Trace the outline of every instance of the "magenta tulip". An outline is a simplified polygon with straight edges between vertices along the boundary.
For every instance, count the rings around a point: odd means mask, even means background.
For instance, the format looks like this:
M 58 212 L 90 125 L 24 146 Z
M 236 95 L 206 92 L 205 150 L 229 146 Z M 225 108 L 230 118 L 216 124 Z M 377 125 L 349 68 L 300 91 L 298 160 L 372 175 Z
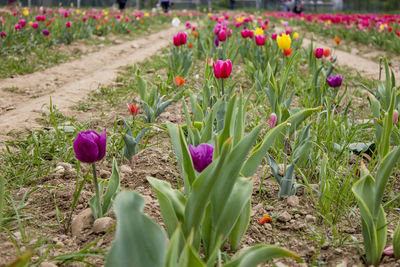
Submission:
M 203 144 L 200 144 L 196 147 L 192 145 L 189 144 L 189 150 L 192 160 L 194 168 L 197 172 L 201 172 L 206 168 L 212 163 L 214 147 L 206 143 L 201 143 Z
M 230 75 L 232 70 L 232 64 L 230 60 L 229 59 L 225 61 L 221 60 L 217 60 L 216 63 L 213 63 L 214 74 L 216 78 L 221 79 L 229 78 Z
M 178 46 L 185 45 L 187 41 L 187 34 L 183 32 L 179 32 L 177 35 L 173 36 L 173 42 L 175 46 Z
M 266 42 L 265 37 L 264 35 L 256 35 L 255 37 L 255 41 L 257 46 L 264 46 Z
M 50 33 L 50 31 L 46 29 L 42 31 L 43 35 L 48 36 Z
M 32 28 L 37 29 L 39 27 L 39 23 L 38 22 L 34 22 L 32 25 Z
M 17 31 L 22 29 L 21 25 L 19 24 L 15 24 L 14 27 L 15 30 Z
M 106 130 L 102 130 L 104 131 L 99 135 L 96 131 L 83 131 L 78 134 L 73 144 L 73 147 L 75 152 L 75 156 L 79 161 L 87 163 L 94 163 L 104 158 L 106 151 Z
M 319 59 L 320 58 L 322 58 L 324 54 L 324 49 L 322 48 L 316 48 L 315 51 L 315 57 Z
M 224 42 L 227 38 L 227 34 L 225 30 L 221 30 L 218 34 L 218 39 L 222 42 Z
M 5 32 L 1 32 L 0 35 L 2 37 L 6 37 L 6 33 Z
M 271 39 L 274 40 L 278 39 L 277 38 L 277 34 L 276 33 L 272 33 L 271 35 Z
M 69 28 L 71 27 L 71 22 L 69 21 L 66 22 L 66 27 Z
M 19 20 L 18 24 L 22 25 L 21 26 L 21 27 L 25 27 L 26 25 L 26 21 L 22 19 L 23 20 Z

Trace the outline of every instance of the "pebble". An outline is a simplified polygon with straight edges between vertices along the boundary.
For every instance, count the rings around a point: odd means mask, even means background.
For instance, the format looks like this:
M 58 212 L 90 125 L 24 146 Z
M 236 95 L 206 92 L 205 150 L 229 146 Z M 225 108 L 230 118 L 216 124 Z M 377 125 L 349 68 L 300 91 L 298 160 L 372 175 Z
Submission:
M 56 174 L 63 175 L 65 172 L 65 168 L 62 166 L 57 166 L 54 171 L 55 171 Z
M 335 254 L 340 255 L 343 253 L 343 250 L 339 248 L 336 248 L 334 251 Z
M 93 232 L 96 233 L 104 233 L 108 231 L 112 226 L 114 223 L 114 219 L 113 219 L 109 217 L 103 217 L 95 220 L 93 224 Z
M 277 267 L 288 267 L 288 266 L 280 262 L 276 262 L 275 265 Z
M 299 204 L 299 198 L 297 196 L 293 195 L 294 196 L 289 196 L 287 199 L 287 204 L 292 207 L 297 207 Z
M 128 173 L 132 172 L 131 166 L 130 168 L 128 165 L 123 165 L 121 166 L 120 167 L 120 172 L 123 173 Z
M 252 208 L 251 215 L 252 216 L 256 215 L 258 211 L 262 210 L 263 206 L 263 203 L 260 203 L 258 204 Z
M 104 179 L 109 178 L 111 176 L 111 172 L 107 170 L 101 169 L 100 172 L 100 177 Z
M 94 218 L 92 214 L 92 212 L 90 208 L 87 208 L 81 212 L 76 216 L 74 218 L 71 223 L 72 235 L 76 237 L 81 236 L 83 230 L 91 227 L 93 222 L 94 222 Z
M 271 211 L 275 209 L 273 208 L 275 207 L 269 205 L 265 206 L 265 208 L 266 211 Z
M 315 222 L 316 218 L 313 216 L 309 214 L 307 214 L 305 218 L 306 222 L 313 223 L 311 222 Z
M 321 249 L 326 250 L 329 248 L 330 243 L 329 242 L 325 242 L 321 247 Z
M 278 221 L 282 222 L 286 222 L 290 221 L 292 216 L 286 211 L 284 211 L 284 212 L 280 214 L 277 218 Z
M 49 262 L 43 262 L 38 266 L 41 267 L 57 267 L 57 265 L 53 263 Z

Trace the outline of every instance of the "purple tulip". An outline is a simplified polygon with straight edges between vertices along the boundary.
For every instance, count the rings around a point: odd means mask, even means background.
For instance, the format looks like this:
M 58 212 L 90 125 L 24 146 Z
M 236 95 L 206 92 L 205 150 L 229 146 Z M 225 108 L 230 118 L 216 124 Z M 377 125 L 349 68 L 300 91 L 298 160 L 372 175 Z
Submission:
M 339 75 L 335 76 L 328 76 L 330 77 L 326 78 L 326 82 L 328 83 L 330 87 L 336 88 L 341 86 L 343 78 L 343 76 L 342 75 Z
M 269 118 L 269 125 L 270 129 L 272 129 L 276 126 L 277 120 L 277 115 L 274 113 L 272 113 Z
M 203 143 L 195 147 L 193 145 L 189 145 L 189 150 L 193 162 L 194 168 L 197 172 L 202 172 L 206 167 L 212 163 L 214 147 L 213 146 L 206 143 Z
M 215 46 L 218 47 L 219 47 L 220 41 L 218 37 L 217 36 L 214 42 Z
M 48 36 L 50 33 L 50 31 L 46 29 L 45 30 L 44 29 L 42 33 L 44 34 L 42 35 Z
M 94 163 L 104 158 L 106 151 L 106 130 L 103 130 L 100 136 L 96 131 L 83 131 L 78 134 L 73 144 L 73 146 L 75 153 L 75 157 L 82 162 L 89 163 Z

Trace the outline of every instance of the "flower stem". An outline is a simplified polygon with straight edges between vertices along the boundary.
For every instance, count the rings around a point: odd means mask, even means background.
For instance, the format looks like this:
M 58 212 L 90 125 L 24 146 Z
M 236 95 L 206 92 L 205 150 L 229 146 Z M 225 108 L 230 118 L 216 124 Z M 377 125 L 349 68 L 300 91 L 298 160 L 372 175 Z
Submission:
M 224 96 L 224 79 L 221 79 L 222 85 L 222 96 Z
M 95 219 L 103 217 L 102 216 L 102 210 L 101 208 L 99 186 L 97 178 L 96 168 L 96 164 L 94 162 L 92 165 L 93 173 L 93 177 L 95 186 L 95 190 L 96 196 L 95 195 L 96 201 L 96 209 L 98 214 L 94 214 Z

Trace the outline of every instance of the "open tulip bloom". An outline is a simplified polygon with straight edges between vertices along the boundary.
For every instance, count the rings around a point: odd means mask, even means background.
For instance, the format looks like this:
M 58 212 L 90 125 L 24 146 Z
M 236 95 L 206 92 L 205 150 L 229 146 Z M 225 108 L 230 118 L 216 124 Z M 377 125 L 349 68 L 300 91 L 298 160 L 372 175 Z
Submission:
M 326 82 L 328 83 L 330 87 L 336 88 L 341 86 L 343 78 L 343 76 L 342 75 L 339 75 L 335 76 L 328 76 L 330 77 L 326 78 Z
M 97 178 L 95 162 L 102 160 L 104 158 L 106 151 L 106 130 L 102 130 L 104 131 L 100 134 L 94 131 L 83 131 L 78 134 L 73 144 L 75 156 L 79 161 L 87 163 L 92 164 L 93 172 L 93 178 L 95 186 L 96 195 L 95 198 L 95 207 L 91 207 L 95 218 L 99 218 L 102 217 L 102 210 L 100 200 L 100 193 L 99 186 Z

